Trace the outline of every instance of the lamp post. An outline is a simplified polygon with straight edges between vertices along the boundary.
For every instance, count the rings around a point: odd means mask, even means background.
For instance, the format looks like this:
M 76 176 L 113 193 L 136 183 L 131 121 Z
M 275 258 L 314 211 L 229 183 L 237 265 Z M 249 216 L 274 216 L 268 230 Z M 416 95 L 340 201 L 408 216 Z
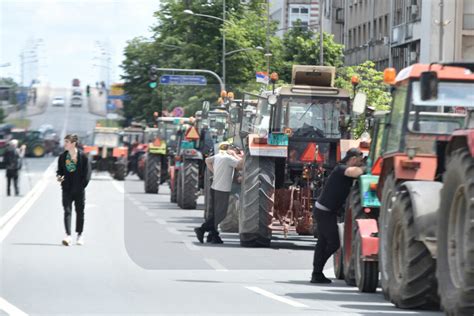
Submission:
M 235 53 L 246 51 L 257 50 L 264 50 L 264 48 L 260 46 L 255 46 L 257 47 L 245 48 L 239 49 L 231 51 L 226 53 L 225 56 L 227 56 L 231 55 Z
M 225 33 L 223 29 L 222 36 L 222 79 L 224 88 L 225 90 L 226 80 L 226 59 L 225 61 L 226 53 L 226 42 Z M 224 24 L 226 20 L 226 2 L 227 1 L 223 0 L 223 18 L 221 18 L 209 15 L 195 13 L 191 10 L 184 10 L 183 13 L 188 14 L 195 16 L 198 16 L 217 20 L 221 21 Z

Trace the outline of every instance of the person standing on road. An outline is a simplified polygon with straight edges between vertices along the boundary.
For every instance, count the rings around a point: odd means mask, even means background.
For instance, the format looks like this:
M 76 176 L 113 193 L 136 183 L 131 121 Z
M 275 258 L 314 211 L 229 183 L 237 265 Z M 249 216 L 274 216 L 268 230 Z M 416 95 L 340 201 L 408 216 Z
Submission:
M 207 242 L 218 244 L 224 243 L 223 242 L 219 235 L 217 228 L 218 224 L 225 218 L 228 206 L 230 193 L 232 185 L 234 169 L 241 169 L 243 164 L 243 159 L 242 155 L 238 149 L 230 149 L 228 144 L 221 146 L 222 151 L 215 155 L 207 158 L 205 160 L 207 167 L 213 175 L 213 182 L 211 186 L 211 205 L 209 211 L 209 216 L 201 226 L 194 229 L 196 236 L 200 243 L 203 243 L 204 239 L 204 234 L 209 231 Z
M 85 190 L 90 179 L 90 173 L 91 169 L 88 158 L 81 150 L 77 148 L 78 140 L 78 136 L 74 134 L 70 134 L 65 137 L 64 142 L 65 152 L 60 155 L 58 160 L 57 181 L 61 183 L 62 189 L 62 202 L 64 210 L 64 221 L 66 233 L 66 237 L 62 241 L 63 245 L 68 246 L 71 244 L 71 228 L 72 206 L 74 201 L 76 216 L 76 222 L 77 244 L 82 246 L 84 242 L 83 237 L 85 198 Z
M 24 156 L 25 148 L 24 144 L 19 150 L 18 147 L 18 140 L 14 139 L 10 141 L 9 146 L 6 151 L 4 155 L 4 162 L 6 170 L 7 184 L 7 196 L 11 196 L 11 185 L 13 181 L 13 184 L 16 197 L 19 195 L 18 178 L 19 180 L 19 171 L 22 165 L 22 159 Z
M 340 247 L 340 242 L 337 223 L 337 212 L 344 204 L 349 194 L 354 179 L 357 178 L 364 173 L 363 162 L 363 154 L 357 147 L 349 149 L 341 163 L 334 168 L 329 177 L 321 195 L 315 205 L 315 218 L 318 231 L 318 240 L 315 248 L 313 262 L 313 269 L 311 283 L 331 283 L 332 281 L 324 276 L 323 269 L 327 261 Z

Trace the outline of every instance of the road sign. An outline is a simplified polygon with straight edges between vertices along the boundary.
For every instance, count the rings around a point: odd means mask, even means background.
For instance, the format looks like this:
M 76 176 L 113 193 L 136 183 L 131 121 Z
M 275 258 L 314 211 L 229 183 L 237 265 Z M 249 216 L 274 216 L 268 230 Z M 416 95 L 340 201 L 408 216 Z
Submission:
M 180 107 L 177 107 L 173 109 L 173 116 L 176 117 L 183 117 L 184 115 L 184 108 Z
M 185 138 L 189 140 L 196 140 L 200 138 L 199 134 L 196 128 L 194 126 L 190 128 L 189 128 L 185 135 Z
M 164 75 L 160 77 L 160 84 L 165 85 L 207 85 L 207 79 L 203 76 L 180 75 L 179 75 Z

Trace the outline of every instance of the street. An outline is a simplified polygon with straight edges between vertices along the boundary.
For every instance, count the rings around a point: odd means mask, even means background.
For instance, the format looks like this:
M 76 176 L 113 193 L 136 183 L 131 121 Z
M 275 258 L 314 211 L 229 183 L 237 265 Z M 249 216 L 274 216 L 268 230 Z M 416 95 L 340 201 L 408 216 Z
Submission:
M 224 245 L 200 245 L 192 230 L 202 222 L 202 196 L 198 201 L 198 210 L 182 210 L 169 202 L 169 191 L 167 185 L 161 185 L 159 195 L 143 194 L 143 182 L 130 175 L 125 182 L 114 181 L 107 173 L 94 173 L 87 189 L 86 205 L 85 246 L 64 247 L 60 243 L 64 236 L 60 189 L 55 179 L 56 160 L 53 156 L 37 159 L 27 159 L 21 178 L 21 197 L 5 197 L 4 181 L 1 181 L 0 241 L 1 245 L 0 310 L 9 315 L 50 315 L 119 314 L 126 315 L 149 314 L 189 314 L 198 315 L 225 314 L 234 315 L 241 314 L 384 315 L 438 315 L 442 313 L 401 310 L 386 301 L 380 291 L 375 294 L 362 294 L 337 279 L 332 285 L 313 285 L 309 283 L 315 238 L 291 235 L 285 240 L 282 234 L 276 233 L 270 249 L 240 248 L 237 234 L 222 234 Z M 88 113 L 87 106 L 72 110 L 67 104 L 65 108 L 48 108 L 44 114 L 31 117 L 33 124 L 51 123 L 64 133 L 75 132 L 83 135 L 92 128 L 96 116 Z M 334 280 L 331 261 L 327 263 L 325 274 Z

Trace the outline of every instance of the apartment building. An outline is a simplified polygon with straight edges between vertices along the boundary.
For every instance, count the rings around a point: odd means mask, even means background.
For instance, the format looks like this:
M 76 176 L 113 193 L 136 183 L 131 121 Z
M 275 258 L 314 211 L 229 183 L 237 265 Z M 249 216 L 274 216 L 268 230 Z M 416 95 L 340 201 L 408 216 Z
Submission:
M 307 26 L 313 29 L 319 29 L 320 5 L 320 0 L 270 0 L 270 18 L 278 23 L 278 28 L 277 35 L 282 37 L 285 32 L 294 25 L 297 20 L 300 20 L 303 26 Z

